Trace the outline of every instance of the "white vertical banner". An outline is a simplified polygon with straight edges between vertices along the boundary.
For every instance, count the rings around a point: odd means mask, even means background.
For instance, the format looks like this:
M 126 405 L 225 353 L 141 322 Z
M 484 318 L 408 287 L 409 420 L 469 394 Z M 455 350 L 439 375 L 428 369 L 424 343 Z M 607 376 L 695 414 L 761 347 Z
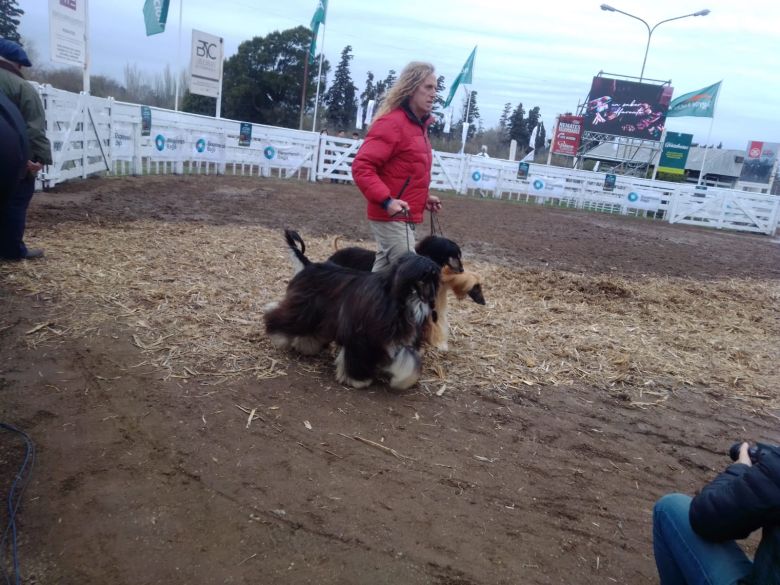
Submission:
M 370 125 L 373 117 L 374 109 L 376 102 L 375 100 L 369 100 L 366 109 L 366 117 L 365 115 L 366 125 Z
M 73 65 L 83 68 L 87 59 L 86 50 L 86 0 L 49 0 L 50 57 L 52 61 L 68 65 Z
M 443 131 L 445 134 L 449 134 L 451 130 L 451 124 L 453 112 L 451 108 L 444 111 L 444 127 Z
M 190 93 L 210 97 L 219 97 L 221 92 L 223 49 L 223 38 L 193 29 L 192 34 L 192 40 L 190 66 Z
M 462 128 L 462 134 L 461 141 L 464 146 L 467 139 L 467 138 L 470 125 L 468 122 L 464 122 Z
M 362 102 L 359 102 L 358 105 L 356 119 L 355 128 L 359 130 L 363 129 L 363 122 L 362 118 L 363 114 L 363 107 Z

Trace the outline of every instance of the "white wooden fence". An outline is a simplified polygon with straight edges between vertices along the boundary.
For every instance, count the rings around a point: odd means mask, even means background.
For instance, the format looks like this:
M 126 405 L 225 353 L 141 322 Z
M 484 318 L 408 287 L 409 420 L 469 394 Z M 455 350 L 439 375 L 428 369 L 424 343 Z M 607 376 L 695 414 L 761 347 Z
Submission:
M 46 111 L 47 133 L 53 145 L 53 162 L 41 176 L 43 187 L 99 173 L 126 174 L 217 173 L 319 180 L 352 181 L 351 165 L 361 141 L 257 124 L 251 124 L 251 141 L 243 147 L 239 136 L 242 122 L 152 108 L 148 136 L 142 131 L 141 106 L 57 90 L 47 86 L 38 86 Z M 691 185 L 648 180 L 618 175 L 613 187 L 605 184 L 606 174 L 530 163 L 527 176 L 518 178 L 518 162 L 434 151 L 431 189 L 450 190 L 463 195 L 498 198 L 643 217 L 713 228 L 774 234 L 780 220 L 780 197 L 721 188 L 698 189 Z

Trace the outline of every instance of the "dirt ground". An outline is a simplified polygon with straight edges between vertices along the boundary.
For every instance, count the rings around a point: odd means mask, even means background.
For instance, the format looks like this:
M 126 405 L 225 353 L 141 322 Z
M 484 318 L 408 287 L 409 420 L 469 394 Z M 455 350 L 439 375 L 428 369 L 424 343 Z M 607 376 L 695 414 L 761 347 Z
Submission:
M 738 439 L 780 442 L 772 396 L 740 397 L 691 384 L 671 385 L 666 400 L 642 404 L 606 387 L 577 383 L 520 385 L 499 393 L 466 380 L 439 395 L 422 385 L 401 394 L 378 385 L 361 392 L 337 385 L 327 359 L 290 358 L 284 375 L 266 379 L 237 375 L 216 386 L 207 376 L 169 377 L 147 361 L 133 329 L 121 318 L 105 317 L 87 334 L 69 334 L 66 328 L 42 342 L 33 342 L 36 327 L 54 321 L 76 324 L 98 315 L 104 299 L 80 297 L 79 306 L 63 316 L 61 293 L 21 286 L 15 275 L 43 276 L 58 265 L 57 230 L 120 230 L 136 221 L 185 230 L 255 226 L 272 230 L 294 227 L 308 238 L 330 238 L 341 233 L 371 245 L 360 196 L 353 186 L 239 177 L 151 177 L 89 180 L 62 185 L 35 198 L 29 215 L 28 244 L 46 244 L 47 258 L 38 263 L 0 265 L 0 420 L 25 430 L 37 445 L 37 459 L 17 518 L 22 582 L 40 584 L 434 584 L 438 585 L 658 583 L 652 555 L 651 512 L 655 499 L 670 491 L 693 493 L 728 463 L 727 448 Z M 464 249 L 464 263 L 630 279 L 680 278 L 693 284 L 751 279 L 769 288 L 774 305 L 763 325 L 766 345 L 776 348 L 780 339 L 780 245 L 773 238 L 672 226 L 661 222 L 445 195 L 441 228 Z M 0 487 L 4 496 L 24 456 L 22 443 L 12 434 L 0 431 Z M 476 339 L 458 355 L 489 362 Z M 176 246 L 149 242 L 156 254 L 178 260 Z M 263 338 L 260 314 L 245 314 L 254 338 Z M 219 253 L 224 264 L 241 255 L 241 248 Z M 257 353 L 268 353 L 267 344 L 257 341 Z M 707 369 L 707 348 L 702 348 L 702 369 Z M 490 311 L 490 282 L 484 283 Z M 288 273 L 276 276 L 282 288 Z

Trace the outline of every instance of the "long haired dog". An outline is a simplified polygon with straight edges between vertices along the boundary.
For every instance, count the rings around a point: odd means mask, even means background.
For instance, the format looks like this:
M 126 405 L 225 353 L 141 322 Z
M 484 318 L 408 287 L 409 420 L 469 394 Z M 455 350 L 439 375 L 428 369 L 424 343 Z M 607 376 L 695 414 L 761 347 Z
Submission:
M 432 235 L 426 237 L 415 245 L 415 250 L 418 255 L 428 257 L 440 267 L 447 266 L 456 272 L 463 272 L 462 257 L 461 251 L 457 243 L 447 238 Z M 337 264 L 353 268 L 357 270 L 371 271 L 373 266 L 376 255 L 373 251 L 358 247 L 346 247 L 337 251 L 327 259 Z
M 426 342 L 442 351 L 446 351 L 448 347 L 449 324 L 447 310 L 447 292 L 452 291 L 458 300 L 462 300 L 467 296 L 479 305 L 486 305 L 482 290 L 480 274 L 467 271 L 460 273 L 453 272 L 449 267 L 443 267 L 441 274 L 441 285 L 437 294 L 434 314 L 427 330 Z
M 419 350 L 428 320 L 434 308 L 440 280 L 440 268 L 428 258 L 407 254 L 382 273 L 363 272 L 337 265 L 331 262 L 313 263 L 305 256 L 303 241 L 295 232 L 286 229 L 285 237 L 302 269 L 289 282 L 284 300 L 264 314 L 266 330 L 275 346 L 282 348 L 292 348 L 306 354 L 315 354 L 334 340 L 339 347 L 335 362 L 337 381 L 358 388 L 367 387 L 379 374 L 389 375 L 391 388 L 406 389 L 417 383 L 421 372 L 421 360 Z

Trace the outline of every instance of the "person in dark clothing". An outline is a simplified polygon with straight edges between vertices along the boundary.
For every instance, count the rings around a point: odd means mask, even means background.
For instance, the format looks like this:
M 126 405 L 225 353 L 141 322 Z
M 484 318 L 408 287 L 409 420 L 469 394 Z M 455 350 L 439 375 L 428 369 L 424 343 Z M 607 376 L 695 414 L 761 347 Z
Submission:
M 681 494 L 667 494 L 655 504 L 653 518 L 653 547 L 661 585 L 738 585 L 780 585 L 780 460 L 780 450 L 774 448 L 763 451 L 757 461 L 751 462 L 748 443 L 742 443 L 737 461 L 704 487 L 694 498 Z M 759 528 L 763 530 L 761 542 L 752 562 L 735 541 L 746 537 Z
M 9 199 L 23 177 L 26 173 L 27 165 L 30 155 L 29 143 L 25 124 L 21 114 L 13 102 L 0 92 L 0 151 L 1 155 L 0 160 L 0 207 Z
M 26 53 L 21 46 L 10 40 L 0 39 L 0 92 L 12 102 L 21 114 L 24 121 L 26 137 L 29 142 L 29 154 L 25 163 L 26 171 L 20 181 L 3 176 L 0 191 L 4 194 L 0 206 L 0 258 L 8 260 L 33 259 L 43 257 L 43 250 L 27 248 L 23 240 L 26 223 L 27 210 L 35 188 L 35 176 L 45 165 L 52 164 L 51 145 L 45 134 L 45 115 L 43 105 L 34 87 L 23 78 L 21 67 L 32 65 Z

